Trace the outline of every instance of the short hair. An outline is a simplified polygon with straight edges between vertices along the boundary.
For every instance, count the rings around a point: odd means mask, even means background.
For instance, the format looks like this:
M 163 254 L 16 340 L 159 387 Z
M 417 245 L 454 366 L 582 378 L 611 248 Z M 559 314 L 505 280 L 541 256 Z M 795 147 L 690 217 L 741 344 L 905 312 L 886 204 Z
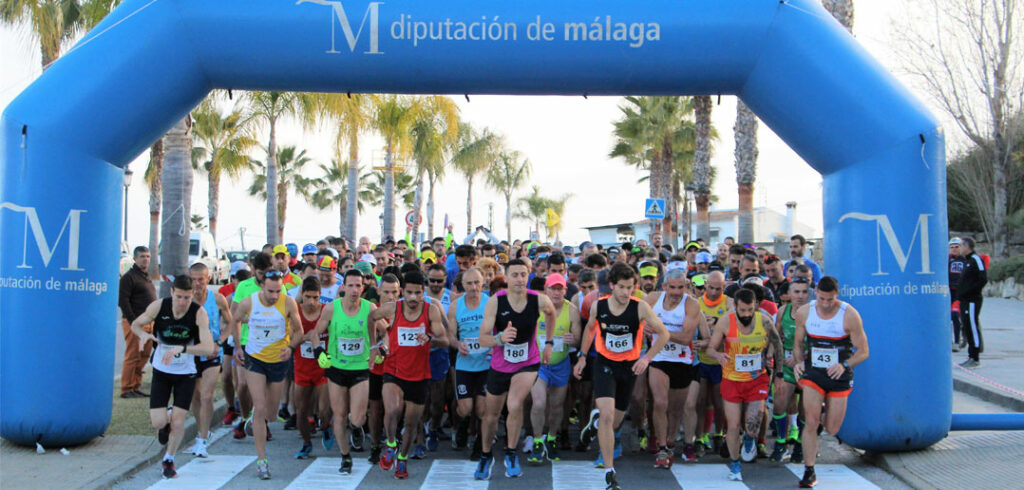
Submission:
M 386 253 L 387 251 L 387 249 L 382 245 L 378 245 L 373 249 L 373 253 L 382 252 Z
M 395 274 L 390 272 L 385 272 L 381 278 L 381 284 L 386 283 L 396 283 L 400 285 L 399 277 Z
M 577 282 L 580 283 L 592 282 L 596 281 L 596 273 L 591 269 L 584 269 L 578 274 Z
M 685 271 L 681 269 L 672 269 L 667 272 L 664 276 L 664 281 L 681 279 L 685 279 L 687 276 Z
M 189 272 L 193 271 L 202 273 L 209 274 L 209 269 L 207 265 L 202 262 L 196 262 L 189 267 Z
M 592 268 L 602 268 L 607 266 L 607 260 L 603 255 L 599 254 L 591 254 L 586 257 L 585 262 L 585 266 Z
M 404 263 L 400 268 L 399 272 L 403 276 L 406 274 L 413 272 L 418 272 L 419 268 L 416 264 L 412 263 Z
M 178 290 L 189 291 L 193 290 L 193 280 L 189 275 L 185 274 L 179 274 L 174 277 L 172 284 L 172 288 Z
M 549 266 L 554 265 L 565 265 L 566 263 L 564 255 L 556 252 L 551 255 L 547 258 L 547 262 Z
M 319 292 L 321 288 L 321 282 L 317 276 L 313 275 L 308 277 L 303 280 L 301 287 L 301 292 L 309 292 L 314 291 Z
M 796 267 L 796 272 L 803 274 L 811 272 L 811 270 L 808 265 L 802 264 L 798 264 Z
M 246 269 L 242 269 L 237 271 L 234 277 L 240 282 L 248 279 L 253 276 L 250 271 Z
M 757 254 L 749 253 L 745 253 L 741 261 L 747 261 L 755 263 L 759 263 L 759 258 L 755 255 Z
M 776 288 L 775 295 L 779 297 L 778 300 L 783 294 L 788 294 L 791 284 L 789 281 L 784 281 Z M 803 283 L 806 284 L 806 282 Z
M 416 270 L 405 273 L 404 275 L 402 285 L 403 283 L 403 288 L 409 285 L 420 285 L 421 287 L 425 286 L 426 281 L 425 278 L 421 272 Z
M 973 238 L 969 237 L 963 237 L 961 240 L 962 243 L 967 245 L 971 250 L 972 251 L 974 251 L 975 247 L 975 241 Z
M 572 263 L 574 264 L 569 265 L 566 272 L 570 272 L 579 274 L 584 269 L 582 265 L 577 263 Z
M 503 276 L 497 276 L 493 278 L 488 286 L 489 291 L 493 295 L 499 291 L 507 288 L 507 282 Z
M 150 251 L 148 247 L 139 245 L 141 246 L 139 246 L 135 247 L 133 251 L 133 258 L 138 256 L 139 254 L 143 253 L 147 253 Z
M 459 245 L 455 250 L 455 254 L 456 258 L 471 258 L 477 256 L 477 252 L 475 248 L 471 245 L 467 245 Z
M 259 252 L 253 257 L 252 261 L 252 265 L 254 270 L 266 270 L 271 268 L 272 264 L 272 260 L 270 255 L 263 252 Z
M 836 278 L 832 276 L 823 276 L 818 282 L 816 286 L 817 290 L 821 292 L 838 292 L 838 282 Z
M 350 277 L 355 277 L 359 278 L 359 283 L 362 284 L 363 274 L 357 269 L 354 268 L 349 270 L 344 274 L 342 282 L 344 283 Z
M 338 261 L 338 268 L 339 268 L 348 262 L 354 262 L 354 258 L 348 255 L 343 255 Z
M 329 239 L 329 243 L 331 246 L 340 245 L 345 246 L 345 240 L 341 238 L 337 237 Z
M 300 268 L 299 273 L 304 272 L 308 269 L 312 269 L 316 270 L 318 268 L 316 264 L 314 263 L 305 262 L 300 265 Z
M 534 276 L 529 283 L 529 289 L 536 291 L 543 291 L 545 287 L 546 281 L 545 277 L 538 276 Z
M 729 247 L 729 255 L 745 255 L 746 249 L 741 245 L 735 244 Z
M 790 241 L 791 241 L 795 240 L 799 242 L 801 246 L 802 246 L 806 245 L 806 241 L 805 237 L 800 234 L 796 234 L 790 237 Z
M 464 272 L 460 271 L 454 278 L 452 284 L 454 291 L 452 292 L 464 293 L 465 291 L 462 282 Z
M 506 273 L 512 266 L 522 266 L 527 268 L 528 271 L 531 268 L 523 260 L 516 258 L 518 259 L 513 259 L 508 262 L 505 267 Z
M 755 292 L 751 289 L 744 287 L 738 289 L 734 295 L 734 300 L 741 303 L 746 304 L 757 304 L 756 300 L 756 296 Z
M 620 262 L 616 262 L 611 268 L 608 275 L 609 284 L 615 284 L 622 280 L 636 279 L 637 273 L 633 267 L 627 264 Z
M 440 271 L 446 274 L 447 276 L 447 270 L 444 264 L 436 263 L 431 265 L 428 269 L 428 273 L 434 271 Z

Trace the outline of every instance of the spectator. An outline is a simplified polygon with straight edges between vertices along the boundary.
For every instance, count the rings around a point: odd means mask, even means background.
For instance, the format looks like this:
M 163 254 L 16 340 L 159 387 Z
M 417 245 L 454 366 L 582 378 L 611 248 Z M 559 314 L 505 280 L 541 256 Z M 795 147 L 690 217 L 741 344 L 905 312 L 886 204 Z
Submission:
M 983 350 L 984 346 L 979 319 L 982 302 L 982 290 L 987 282 L 987 269 L 985 261 L 975 251 L 975 241 L 970 238 L 962 238 L 960 247 L 964 260 L 963 271 L 957 286 L 957 297 L 960 303 L 961 321 L 968 344 L 968 359 L 960 365 L 964 367 L 978 367 L 980 363 L 980 354 Z
M 122 328 L 125 341 L 125 351 L 121 373 L 121 398 L 135 398 L 148 397 L 149 395 L 141 391 L 143 369 L 148 361 L 152 347 L 152 341 L 147 341 L 140 349 L 140 338 L 130 330 L 132 322 L 145 311 L 148 306 L 156 300 L 155 287 L 146 272 L 150 263 L 151 257 L 149 249 L 144 246 L 137 246 L 133 252 L 134 265 L 120 278 L 119 289 L 119 303 L 122 313 Z M 152 324 L 143 327 L 147 332 L 151 330 Z
M 790 252 L 791 256 L 794 260 L 801 261 L 811 270 L 813 277 L 813 283 L 816 284 L 822 278 L 822 272 L 820 266 L 812 260 L 804 256 L 806 249 L 807 241 L 802 235 L 796 234 L 791 237 L 790 242 Z M 784 269 L 784 274 L 787 272 Z

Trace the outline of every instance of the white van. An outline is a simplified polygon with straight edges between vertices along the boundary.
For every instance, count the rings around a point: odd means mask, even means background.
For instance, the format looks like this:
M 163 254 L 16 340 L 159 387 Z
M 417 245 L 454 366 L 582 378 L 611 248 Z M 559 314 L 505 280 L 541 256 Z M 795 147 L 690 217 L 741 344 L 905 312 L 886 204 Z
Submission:
M 210 271 L 211 284 L 219 284 L 227 282 L 229 274 L 229 267 L 224 252 L 217 247 L 214 237 L 208 231 L 194 231 L 190 233 L 188 264 L 190 265 L 200 261 L 206 264 Z

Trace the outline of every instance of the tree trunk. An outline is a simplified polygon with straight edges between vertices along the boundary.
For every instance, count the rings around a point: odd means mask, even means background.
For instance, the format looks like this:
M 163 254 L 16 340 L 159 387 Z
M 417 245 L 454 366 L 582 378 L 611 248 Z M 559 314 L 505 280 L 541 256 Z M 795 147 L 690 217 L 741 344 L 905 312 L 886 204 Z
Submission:
M 416 185 L 414 193 L 413 216 L 411 231 L 411 236 L 413 240 L 418 240 L 419 226 L 421 216 L 421 212 L 423 197 L 423 191 L 424 187 L 423 183 L 423 179 L 425 171 L 423 164 L 418 162 L 417 166 Z
M 164 155 L 163 136 L 151 146 L 150 164 L 153 174 L 149 187 L 150 228 L 149 233 L 149 246 L 152 256 L 158 256 L 159 248 L 159 239 L 162 190 L 161 177 Z M 152 260 L 148 270 L 150 277 L 155 279 L 160 276 L 159 260 Z
M 1003 149 L 1007 148 L 1000 138 L 995 142 L 996 150 L 996 156 L 993 168 L 993 188 L 992 192 L 994 208 L 993 219 L 993 235 L 992 239 L 993 255 L 997 257 L 1009 257 L 1007 245 L 1009 233 L 1009 228 L 1007 224 L 1007 205 L 1008 201 L 1007 190 L 1007 173 L 1004 165 L 1006 158 L 1001 154 Z
M 210 233 L 216 238 L 217 234 L 217 225 L 219 210 L 219 184 L 220 178 L 219 171 L 214 171 L 208 173 L 208 221 Z
M 344 236 L 346 231 L 353 241 L 357 240 L 358 235 L 357 232 L 359 185 L 358 137 L 358 129 L 352 129 L 349 138 L 349 148 L 350 152 L 348 166 L 348 188 L 346 212 L 347 215 L 344 230 L 340 230 Z
M 278 222 L 277 241 L 271 243 L 276 244 L 284 244 L 284 239 L 283 239 L 285 226 L 287 205 L 288 201 L 288 186 L 287 182 L 281 181 L 278 186 Z
M 675 212 L 675 207 L 672 192 L 672 183 L 674 171 L 672 163 L 673 159 L 673 155 L 671 141 L 667 139 L 663 142 L 658 162 L 657 172 L 650 177 L 655 180 L 655 184 L 657 189 L 657 198 L 665 200 L 664 218 L 662 220 L 662 230 L 663 236 L 666 242 L 672 245 L 674 249 L 678 247 L 678 235 L 673 226 L 673 220 Z
M 467 177 L 467 209 L 466 207 L 467 217 L 466 225 L 467 231 L 467 235 L 472 232 L 472 205 L 473 201 L 472 197 L 472 193 L 474 176 L 470 173 Z
M 394 237 L 395 222 L 394 179 L 393 143 L 388 141 L 386 146 L 384 204 L 383 212 L 384 216 L 381 233 L 381 244 L 385 241 L 388 236 Z
M 339 208 L 339 236 L 347 238 L 346 231 L 346 222 L 348 205 L 347 204 L 347 198 L 345 202 L 340 203 Z
M 511 235 L 511 194 L 505 194 L 506 206 L 506 223 L 507 239 L 509 243 L 513 242 Z
M 737 101 L 737 114 L 734 126 L 735 140 L 735 149 L 734 153 L 737 183 L 739 187 L 739 205 L 737 239 L 739 243 L 754 243 L 753 214 L 753 186 L 756 179 L 756 163 L 758 155 L 757 140 L 758 123 L 756 117 L 742 101 Z
M 710 164 L 710 142 L 712 102 L 710 96 L 699 96 L 694 98 L 695 122 L 694 184 L 698 223 L 697 224 L 696 237 L 710 241 L 710 228 L 709 211 L 712 174 Z
M 44 42 L 40 42 L 41 61 L 41 65 L 43 71 L 47 70 L 52 63 L 60 56 L 59 49 L 59 45 L 56 52 L 51 52 L 51 50 L 45 46 Z
M 191 165 L 191 145 L 190 122 L 188 116 L 179 122 L 165 135 L 165 155 L 161 173 L 162 187 L 162 207 L 165 211 L 161 231 L 160 261 L 163 275 L 176 276 L 182 274 L 187 274 L 193 176 Z M 170 284 L 163 282 L 161 288 L 160 296 L 169 295 Z
M 854 20 L 854 9 L 853 0 L 822 0 L 822 3 L 826 10 L 830 12 L 834 18 L 840 22 L 851 34 Z
M 272 117 L 269 122 L 270 134 L 268 146 L 268 150 L 266 170 L 266 192 L 267 196 L 266 209 L 266 234 L 267 242 L 272 244 L 277 243 L 278 229 L 278 198 L 277 194 L 278 174 L 276 158 L 276 122 Z
M 429 188 L 426 208 L 427 218 L 427 237 L 434 237 L 434 225 L 435 205 L 434 194 L 436 178 L 429 178 Z

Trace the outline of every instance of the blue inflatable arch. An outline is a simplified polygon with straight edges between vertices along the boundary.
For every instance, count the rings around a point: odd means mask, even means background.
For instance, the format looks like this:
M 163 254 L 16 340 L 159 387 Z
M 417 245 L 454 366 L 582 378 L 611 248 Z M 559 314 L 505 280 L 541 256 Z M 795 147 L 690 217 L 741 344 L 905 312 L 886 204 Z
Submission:
M 824 177 L 825 269 L 841 280 L 842 296 L 860 309 L 871 344 L 871 359 L 859 368 L 841 438 L 855 447 L 876 450 L 918 449 L 942 439 L 950 429 L 952 396 L 945 255 L 946 222 L 943 133 L 935 118 L 813 0 L 707 1 L 689 0 L 599 1 L 337 0 L 127 0 L 5 109 L 0 130 L 0 324 L 0 436 L 22 444 L 71 445 L 102 435 L 110 420 L 114 347 L 113 328 L 117 307 L 117 267 L 122 169 L 213 89 L 475 94 L 620 95 L 735 94 Z

